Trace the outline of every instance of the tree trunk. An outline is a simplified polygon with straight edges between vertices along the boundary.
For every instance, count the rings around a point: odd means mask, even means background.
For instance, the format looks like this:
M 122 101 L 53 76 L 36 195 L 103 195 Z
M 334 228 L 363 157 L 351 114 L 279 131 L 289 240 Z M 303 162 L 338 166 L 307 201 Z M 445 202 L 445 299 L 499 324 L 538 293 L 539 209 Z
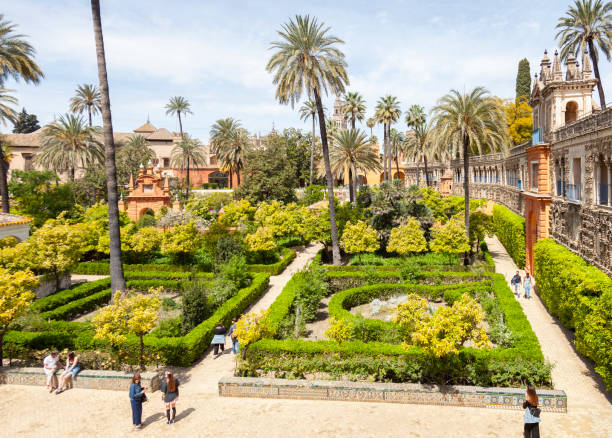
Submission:
M 5 333 L 6 332 L 1 332 L 0 335 L 0 367 L 2 366 L 3 362 L 3 340 Z
M 229 188 L 232 189 L 233 187 L 233 180 L 232 176 L 233 170 L 232 166 L 229 166 L 229 172 L 228 170 L 229 178 Z
M 311 146 L 310 167 L 310 171 L 309 184 L 312 185 L 313 183 L 313 175 L 314 163 L 315 141 L 315 114 L 311 114 L 312 122 L 312 139 Z
M 390 139 L 390 129 L 391 122 L 388 122 L 387 127 L 387 133 L 388 153 L 388 170 L 389 180 L 393 182 L 392 169 L 392 155 Z
M 352 166 L 349 165 L 348 171 L 349 187 L 349 201 L 353 203 L 355 196 L 355 192 L 353 182 L 353 173 Z
M 383 178 L 386 182 L 388 180 L 387 165 L 387 155 L 388 154 L 387 147 L 387 137 L 386 122 L 383 122 Z
M 395 157 L 396 168 L 397 172 L 398 178 L 399 179 L 401 180 L 399 164 L 399 154 L 396 154 Z
M 354 162 L 353 165 L 353 178 L 354 196 L 353 206 L 357 207 L 357 187 L 358 185 L 357 180 L 358 182 L 357 168 Z
M 0 194 L 2 205 L 2 213 L 9 213 L 10 209 L 9 201 L 8 178 L 8 172 L 9 164 L 5 160 L 4 153 L 0 145 Z
M 420 187 L 420 169 L 418 164 L 418 160 L 415 160 L 416 164 L 416 183 L 417 187 Z
M 141 335 L 139 336 L 140 340 L 140 346 L 139 359 L 139 363 L 141 371 L 144 371 L 144 348 L 143 335 Z
M 75 180 L 75 168 L 73 167 L 71 167 L 70 172 L 70 179 L 73 184 Z
M 89 124 L 90 128 L 92 125 L 92 116 L 91 105 L 88 105 Z
M 468 151 L 469 143 L 469 138 L 466 136 L 464 136 L 463 152 L 464 168 L 464 176 L 465 174 L 464 183 L 464 206 L 465 210 L 464 215 L 465 225 L 467 237 L 469 241 L 469 180 L 468 176 L 469 168 L 469 149 Z
M 606 108 L 605 96 L 600 76 L 596 54 L 592 39 L 589 39 L 588 42 L 589 53 L 593 67 L 595 77 L 598 81 L 597 88 L 598 86 L 598 92 L 600 101 L 600 105 L 602 110 Z
M 333 265 L 339 265 L 341 261 L 336 220 L 333 187 L 333 179 L 331 169 L 325 124 L 325 119 L 323 111 L 323 106 L 318 92 L 315 88 L 314 94 L 318 112 L 318 116 L 322 145 L 322 150 L 325 168 L 325 175 L 328 188 L 329 208 L 332 247 Z
M 179 121 L 179 126 L 181 139 L 184 140 L 184 136 L 183 132 L 181 116 L 180 111 L 177 111 L 177 113 Z
M 355 130 L 355 116 L 353 115 L 351 119 L 351 124 L 352 130 Z
M 190 185 L 190 160 L 188 155 L 187 157 L 186 176 L 186 199 L 187 201 L 189 197 Z M 231 173 L 230 176 L 231 178 Z
M 237 179 L 237 187 L 240 186 L 240 172 L 238 168 L 235 171 Z
M 423 154 L 423 158 L 424 164 L 425 173 L 426 187 L 430 187 L 430 184 L 428 172 L 428 167 L 427 158 L 425 154 Z
M 118 202 L 118 196 L 116 172 L 115 153 L 108 83 L 101 20 L 99 0 L 91 0 L 93 22 L 95 38 L 99 81 L 100 85 L 105 151 L 105 163 L 107 182 L 108 199 L 110 262 L 111 290 L 113 294 L 117 291 L 126 291 L 122 260 Z

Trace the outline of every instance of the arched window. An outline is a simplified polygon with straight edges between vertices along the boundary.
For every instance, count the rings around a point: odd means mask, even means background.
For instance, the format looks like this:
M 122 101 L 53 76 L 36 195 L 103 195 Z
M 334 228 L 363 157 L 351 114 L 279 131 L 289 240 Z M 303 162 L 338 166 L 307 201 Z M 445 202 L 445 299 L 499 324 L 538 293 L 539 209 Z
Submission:
M 565 117 L 565 123 L 567 124 L 577 120 L 578 116 L 578 104 L 574 101 L 569 101 L 566 106 Z

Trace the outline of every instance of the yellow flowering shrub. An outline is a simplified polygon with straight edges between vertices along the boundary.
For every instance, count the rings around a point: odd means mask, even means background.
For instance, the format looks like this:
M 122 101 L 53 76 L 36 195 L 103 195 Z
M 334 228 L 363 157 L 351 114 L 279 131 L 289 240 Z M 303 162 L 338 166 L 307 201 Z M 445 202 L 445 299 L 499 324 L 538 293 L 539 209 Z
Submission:
M 248 250 L 253 252 L 273 250 L 277 247 L 277 245 L 274 240 L 274 236 L 271 229 L 264 227 L 259 227 L 255 233 L 247 235 L 244 240 L 244 242 Z
M 350 254 L 372 253 L 379 249 L 380 244 L 379 244 L 377 232 L 363 221 L 358 221 L 353 224 L 349 221 L 346 225 L 343 232 L 340 244 L 344 251 Z
M 220 223 L 227 227 L 234 227 L 243 222 L 247 222 L 253 220 L 257 208 L 251 205 L 249 201 L 245 199 L 234 201 L 228 204 L 223 207 L 223 212 L 218 219 Z
M 427 250 L 427 244 L 423 232 L 417 219 L 410 217 L 404 224 L 392 229 L 389 241 L 387 247 L 387 252 L 395 252 L 401 255 L 405 255 L 411 253 L 419 253 Z

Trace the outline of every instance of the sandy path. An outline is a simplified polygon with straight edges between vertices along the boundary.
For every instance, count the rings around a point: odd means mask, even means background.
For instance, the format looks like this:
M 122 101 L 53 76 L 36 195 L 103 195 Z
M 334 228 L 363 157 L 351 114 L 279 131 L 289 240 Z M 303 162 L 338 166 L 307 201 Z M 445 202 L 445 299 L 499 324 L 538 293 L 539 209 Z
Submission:
M 505 438 L 522 436 L 522 411 L 394 404 L 228 398 L 220 398 L 217 394 L 217 382 L 220 377 L 231 372 L 233 361 L 230 353 L 212 361 L 209 351 L 204 359 L 186 372 L 178 406 L 177 424 L 166 426 L 159 392 L 152 394 L 144 409 L 145 428 L 139 432 L 131 432 L 131 415 L 127 392 L 75 389 L 57 396 L 48 394 L 42 387 L 0 385 L 0 398 L 4 401 L 3 418 L 0 437 L 42 437 L 66 434 L 76 437 L 118 437 L 140 435 L 148 437 L 264 437 L 268 438 L 319 437 L 494 437 Z M 570 400 L 568 414 L 543 413 L 542 437 L 612 437 L 612 413 L 609 403 L 599 390 L 589 370 L 575 354 L 569 342 L 536 298 L 522 303 L 550 361 L 569 363 L 554 370 L 553 376 L 558 387 L 567 391 Z M 252 307 L 256 310 L 267 307 L 282 289 L 283 280 L 306 264 L 305 255 L 300 254 L 284 274 L 272 278 L 272 288 Z M 504 260 L 505 251 L 490 241 L 489 247 L 494 253 L 499 273 L 515 269 Z

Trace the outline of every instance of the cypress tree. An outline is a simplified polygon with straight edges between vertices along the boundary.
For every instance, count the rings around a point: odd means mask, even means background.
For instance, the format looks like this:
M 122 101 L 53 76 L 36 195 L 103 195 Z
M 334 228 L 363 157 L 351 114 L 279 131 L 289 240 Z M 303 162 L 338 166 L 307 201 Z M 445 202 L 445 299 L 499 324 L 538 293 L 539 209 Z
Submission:
M 517 75 L 516 80 L 516 99 L 526 96 L 528 98 L 531 92 L 531 78 L 529 61 L 525 57 L 519 62 Z

